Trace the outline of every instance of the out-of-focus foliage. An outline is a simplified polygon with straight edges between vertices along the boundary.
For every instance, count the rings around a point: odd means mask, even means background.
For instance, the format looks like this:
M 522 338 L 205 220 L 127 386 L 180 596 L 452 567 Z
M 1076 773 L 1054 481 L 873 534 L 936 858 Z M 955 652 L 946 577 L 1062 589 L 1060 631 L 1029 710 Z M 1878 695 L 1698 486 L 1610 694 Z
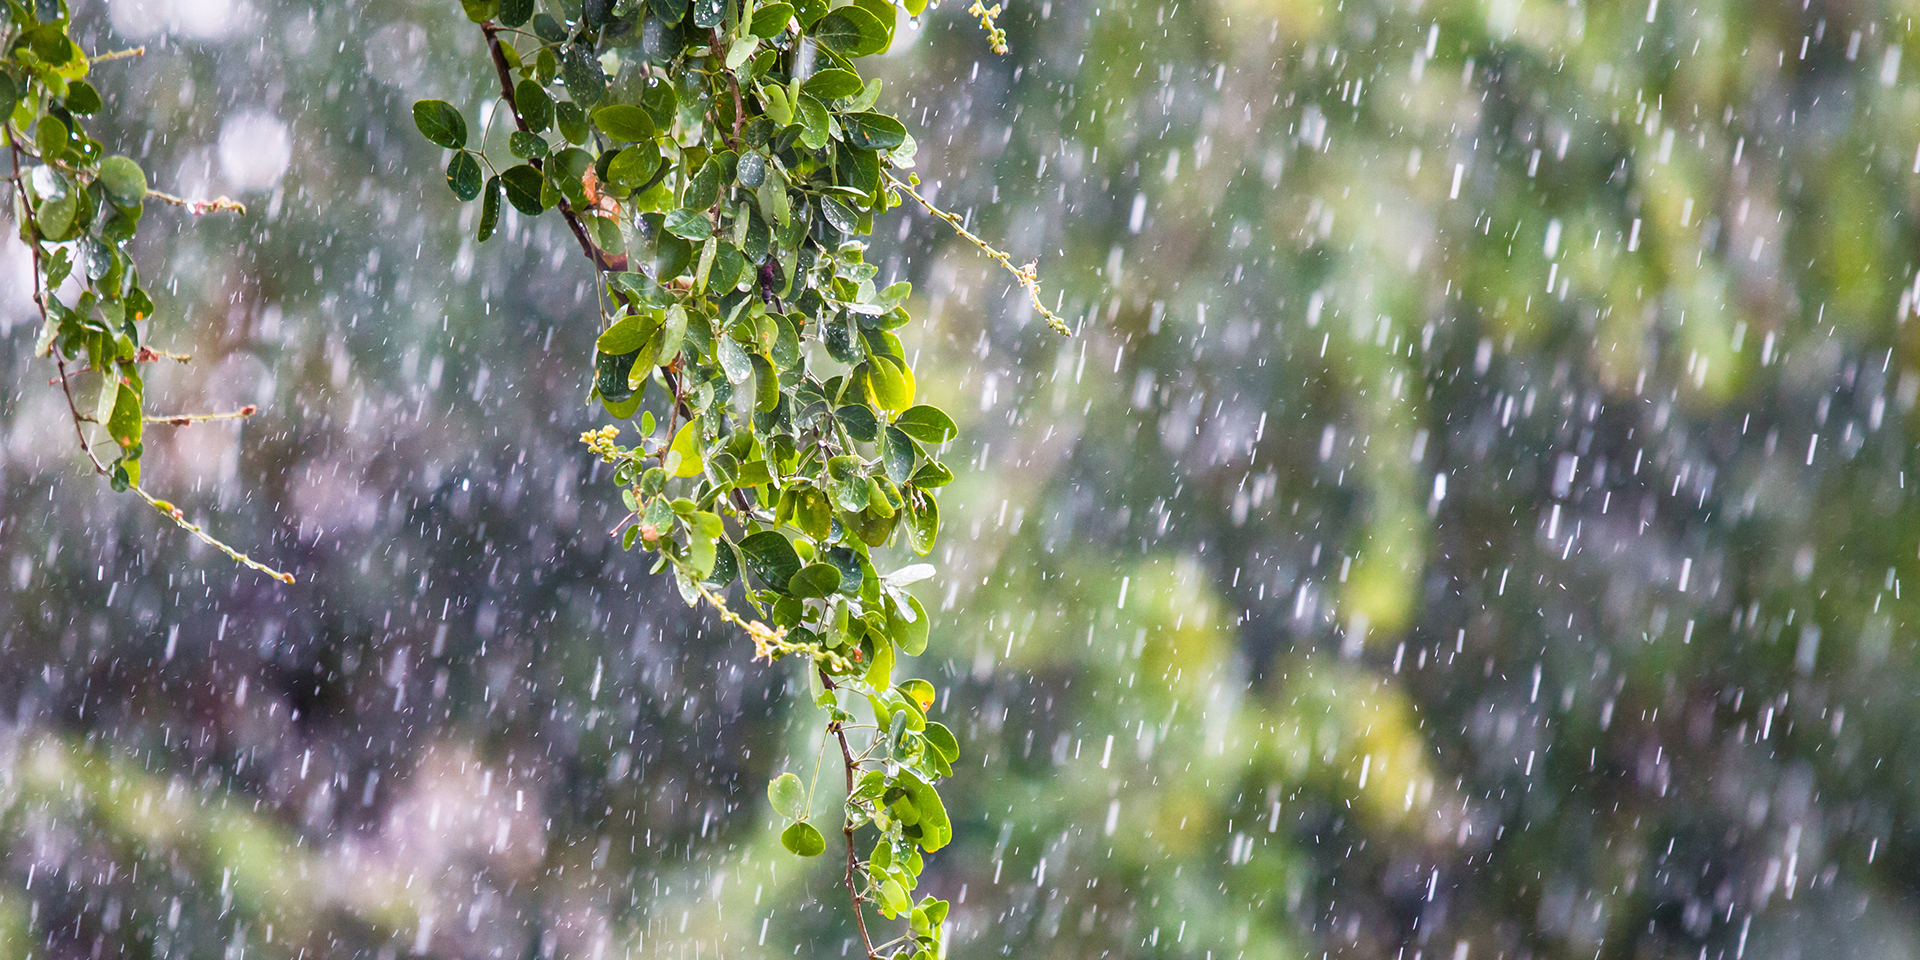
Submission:
M 897 331 L 909 323 L 910 282 L 878 287 L 862 236 L 913 187 L 890 171 L 912 166 L 917 144 L 896 117 L 874 110 L 884 84 L 861 79 L 856 61 L 890 49 L 901 11 L 889 0 L 849 4 L 664 0 L 572 9 L 486 0 L 463 10 L 479 27 L 500 92 L 487 106 L 510 113 L 509 164 L 470 136 L 464 112 L 441 99 L 417 100 L 412 118 L 424 138 L 452 152 L 445 180 L 461 202 L 483 198 L 476 239 L 485 243 L 497 229 L 504 199 L 529 217 L 556 207 L 594 268 L 603 318 L 587 373 L 590 393 L 618 421 L 639 415 L 640 444 L 623 446 L 618 425 L 585 432 L 580 439 L 610 471 L 628 511 L 612 532 L 656 557 L 650 573 L 669 571 L 688 606 L 705 603 L 752 639 L 756 661 L 799 660 L 825 718 L 810 781 L 788 771 L 769 781 L 768 799 L 786 821 L 780 843 L 798 857 L 820 856 L 828 843 L 812 820 L 821 760 L 836 745 L 844 790 L 838 825 L 845 841 L 845 883 L 865 956 L 930 959 L 941 952 L 947 900 L 913 897 L 928 854 L 950 843 L 953 830 L 936 785 L 961 757 L 951 728 L 926 716 L 937 691 L 926 679 L 894 680 L 895 659 L 925 653 L 928 613 L 906 588 L 934 577 L 930 563 L 881 571 L 872 552 L 900 541 L 922 557 L 933 549 L 940 525 L 935 491 L 954 477 L 933 455 L 956 439 L 953 420 L 936 406 L 915 403 L 915 375 Z M 907 933 L 874 939 L 863 903 L 890 921 L 907 917 Z M 740 617 L 723 598 L 736 580 L 760 621 Z
M 250 416 L 253 406 L 232 413 L 152 415 L 145 404 L 143 364 L 188 358 L 154 350 L 140 324 L 153 316 L 154 304 L 129 253 L 148 198 L 189 208 L 197 215 L 218 209 L 242 210 L 230 200 L 192 202 L 150 188 L 145 170 L 131 156 L 106 154 L 86 130 L 83 119 L 103 110 L 103 98 L 87 78 L 94 64 L 141 54 L 139 47 L 92 55 L 73 39 L 68 0 L 9 0 L 0 6 L 0 148 L 7 156 L 6 192 L 19 239 L 29 259 L 29 298 L 40 319 L 35 355 L 52 358 L 80 457 L 117 491 L 131 490 L 170 520 L 243 565 L 288 582 L 292 577 L 243 555 L 187 520 L 181 509 L 148 493 L 140 484 L 144 432 L 149 422 L 181 426 Z M 102 456 L 101 448 L 110 441 L 119 453 Z M 88 398 L 84 413 L 75 394 Z
M 960 420 L 937 562 L 956 587 L 919 597 L 949 645 L 920 666 L 973 759 L 946 791 L 955 836 L 921 881 L 948 901 L 950 956 L 1653 957 L 1909 956 L 1917 952 L 1914 590 L 1920 523 L 1909 467 L 1920 366 L 1912 341 L 1920 108 L 1908 9 L 1888 3 L 1037 2 L 1004 10 L 1006 59 L 953 4 L 902 26 L 883 68 L 933 200 L 1044 269 L 1083 335 L 1062 342 L 1033 320 L 1025 293 L 926 217 L 877 223 L 878 280 L 914 280 L 919 392 Z M 102 97 L 127 126 L 99 137 L 180 185 L 243 195 L 254 217 L 141 234 L 147 274 L 180 278 L 158 305 L 208 319 L 193 375 L 152 378 L 181 408 L 274 397 L 237 435 L 182 429 L 146 467 L 208 473 L 199 495 L 314 577 L 289 590 L 238 579 L 67 477 L 43 390 L 8 397 L 0 622 L 5 758 L 0 943 L 49 956 L 368 956 L 839 956 L 852 941 L 831 865 L 795 870 L 762 787 L 816 748 L 783 686 L 723 624 L 695 618 L 618 554 L 576 435 L 593 422 L 577 372 L 598 331 L 591 277 L 561 225 L 502 213 L 503 244 L 473 245 L 407 112 L 417 96 L 477 103 L 479 39 L 433 2 L 305 7 L 119 0 L 78 9 L 88 48 L 150 43 Z M 14 383 L 22 383 L 33 332 L 15 285 L 0 284 Z

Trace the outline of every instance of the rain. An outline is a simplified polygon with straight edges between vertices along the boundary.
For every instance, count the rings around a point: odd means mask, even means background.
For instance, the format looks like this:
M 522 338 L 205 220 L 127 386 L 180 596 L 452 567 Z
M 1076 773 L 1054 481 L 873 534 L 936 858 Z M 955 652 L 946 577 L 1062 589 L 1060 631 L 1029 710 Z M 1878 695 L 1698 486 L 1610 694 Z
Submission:
M 1005 0 L 1005 56 L 957 0 L 902 19 L 890 52 L 863 62 L 917 142 L 921 193 L 1024 265 L 1074 335 L 1060 338 L 1009 274 L 913 203 L 876 218 L 867 261 L 915 290 L 900 334 L 923 396 L 957 420 L 934 576 L 910 586 L 931 619 L 931 642 L 902 674 L 927 678 L 962 754 L 942 788 L 954 839 L 927 859 L 921 890 L 952 902 L 943 957 L 1395 960 L 1920 958 L 1920 731 L 1919 421 L 1920 91 L 1913 6 L 1885 0 Z M 174 195 L 242 201 L 244 215 L 149 206 L 133 254 L 156 302 L 154 341 L 192 361 L 151 365 L 146 396 L 166 412 L 259 408 L 249 419 L 149 430 L 143 483 L 227 541 L 296 576 L 289 586 L 242 569 L 91 474 L 37 340 L 34 271 L 9 202 L 0 212 L 0 956 L 0 960 L 859 957 L 842 858 L 789 855 L 766 784 L 814 768 L 822 725 L 804 669 L 755 659 L 753 643 L 620 545 L 621 492 L 577 438 L 611 421 L 588 394 L 600 317 L 593 272 L 560 218 L 506 211 L 486 244 L 408 112 L 423 97 L 476 106 L 498 92 L 479 30 L 453 1 L 71 0 L 83 47 L 144 52 L 94 66 L 97 137 Z M 539 0 L 560 19 L 580 0 Z

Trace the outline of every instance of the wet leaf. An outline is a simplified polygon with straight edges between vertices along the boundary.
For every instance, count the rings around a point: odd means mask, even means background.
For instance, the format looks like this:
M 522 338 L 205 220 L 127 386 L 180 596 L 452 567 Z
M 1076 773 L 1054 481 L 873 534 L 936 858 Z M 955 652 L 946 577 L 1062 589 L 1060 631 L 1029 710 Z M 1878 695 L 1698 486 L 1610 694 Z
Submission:
M 792 773 L 784 773 L 769 782 L 768 793 L 772 808 L 782 817 L 792 820 L 802 820 L 807 814 L 808 803 L 804 785 L 798 776 Z
M 463 117 L 450 103 L 436 99 L 425 99 L 413 104 L 412 113 L 416 127 L 429 141 L 446 148 L 453 149 L 465 148 L 468 138 L 468 130 Z
M 781 834 L 781 843 L 791 852 L 802 857 L 812 857 L 820 855 L 825 849 L 825 841 L 819 831 L 804 820 L 788 826 Z

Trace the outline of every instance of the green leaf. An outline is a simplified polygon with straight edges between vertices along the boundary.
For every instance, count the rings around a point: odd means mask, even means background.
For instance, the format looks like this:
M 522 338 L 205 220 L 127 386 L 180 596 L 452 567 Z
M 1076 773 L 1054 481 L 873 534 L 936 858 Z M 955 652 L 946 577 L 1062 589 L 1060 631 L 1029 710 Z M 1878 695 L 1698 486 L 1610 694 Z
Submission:
M 959 756 L 959 746 L 956 738 L 949 728 L 939 722 L 929 721 L 923 733 L 928 744 L 949 763 L 957 762 Z
M 910 497 L 907 505 L 906 518 L 909 545 L 917 554 L 924 556 L 930 553 L 937 537 L 940 521 L 937 500 L 930 494 L 922 492 L 917 498 Z
M 663 224 L 667 232 L 691 241 L 705 241 L 713 236 L 712 224 L 704 210 L 683 208 L 667 214 Z
M 648 8 L 664 23 L 669 26 L 677 25 L 686 15 L 689 5 L 688 0 L 648 0 Z
M 462 6 L 467 17 L 474 23 L 482 23 L 496 17 L 498 13 L 499 0 L 460 0 Z
M 607 92 L 607 71 L 603 71 L 586 44 L 566 44 L 561 52 L 561 83 L 566 84 L 566 92 L 581 106 L 594 106 Z
M 706 210 L 714 206 L 718 200 L 719 188 L 725 177 L 725 168 L 731 152 L 724 152 L 708 158 L 693 176 L 685 195 L 685 207 L 696 210 Z
M 112 202 L 124 207 L 131 207 L 143 201 L 148 191 L 148 183 L 144 172 L 136 161 L 124 156 L 114 155 L 101 160 L 98 171 L 98 181 Z
M 543 86 L 533 79 L 523 79 L 515 86 L 515 102 L 522 118 L 533 133 L 543 132 L 552 125 L 554 118 L 554 102 Z
M 783 2 L 773 2 L 760 7 L 753 14 L 750 31 L 753 35 L 770 40 L 781 35 L 795 15 L 795 10 L 790 4 Z
M 641 143 L 621 150 L 608 165 L 608 181 L 617 188 L 627 191 L 635 190 L 646 184 L 659 168 L 661 158 L 657 148 L 651 143 Z
M 936 691 L 930 682 L 923 679 L 909 679 L 897 684 L 896 688 L 900 693 L 914 701 L 923 712 L 931 707 L 936 697 Z
M 861 442 L 872 442 L 877 438 L 879 422 L 871 408 L 858 404 L 850 404 L 839 407 L 835 412 L 835 416 L 854 439 Z
M 800 779 L 794 773 L 784 773 L 769 782 L 768 793 L 773 809 L 784 818 L 798 821 L 806 817 L 809 805 L 805 789 Z
M 901 768 L 898 786 L 904 789 L 919 815 L 918 824 L 921 834 L 919 841 L 921 847 L 931 853 L 946 845 L 951 839 L 951 824 L 940 797 L 936 791 L 909 768 Z
M 754 54 L 758 49 L 761 41 L 759 37 L 750 35 L 743 40 L 735 42 L 728 50 L 725 60 L 726 68 L 730 71 L 738 71 Z
M 889 877 L 878 886 L 881 905 L 890 912 L 890 916 L 896 916 L 910 909 L 911 901 L 906 891 L 898 881 Z
M 37 122 L 34 133 L 34 142 L 43 160 L 59 160 L 67 152 L 71 137 L 70 129 L 58 118 L 50 114 L 42 114 Z
M 477 232 L 477 240 L 482 243 L 491 238 L 497 227 L 500 214 L 503 191 L 501 177 L 496 175 L 488 179 L 483 189 L 483 204 Z
M 555 123 L 566 140 L 573 144 L 583 144 L 591 138 L 591 129 L 588 123 L 587 116 L 580 104 L 573 102 L 561 102 L 555 105 Z
M 803 90 L 808 94 L 820 100 L 824 103 L 839 99 L 858 95 L 864 88 L 864 84 L 858 75 L 851 71 L 835 68 L 828 68 L 816 72 L 805 81 Z
M 895 426 L 912 438 L 928 444 L 943 444 L 953 439 L 957 434 L 957 427 L 949 416 L 936 407 L 928 405 L 916 405 L 901 413 L 894 422 Z
M 915 460 L 917 451 L 908 435 L 898 428 L 891 425 L 885 428 L 882 437 L 882 459 L 887 476 L 898 484 L 908 482 Z
M 860 149 L 890 150 L 903 144 L 907 136 L 906 128 L 896 118 L 878 113 L 854 113 L 841 115 L 840 119 L 848 145 Z
M 623 316 L 600 334 L 596 342 L 596 347 L 600 352 L 610 354 L 622 354 L 639 350 L 659 329 L 663 321 L 663 314 L 648 310 L 641 313 Z
M 784 590 L 793 577 L 802 569 L 802 562 L 788 539 L 778 531 L 766 530 L 742 539 L 739 545 L 750 571 L 770 589 Z
M 743 348 L 731 335 L 720 337 L 715 350 L 716 359 L 728 381 L 734 384 L 744 383 L 752 374 L 753 370 L 749 356 Z
M 869 505 L 871 486 L 867 478 L 860 470 L 857 462 L 853 457 L 842 456 L 830 459 L 827 465 L 826 488 L 836 506 L 843 510 L 854 513 L 862 511 Z
M 841 234 L 852 235 L 856 233 L 858 223 L 856 215 L 841 201 L 832 197 L 820 197 L 819 204 L 821 215 Z
M 911 406 L 916 389 L 913 375 L 899 358 L 886 355 L 875 355 L 862 367 L 866 370 L 866 382 L 869 394 L 875 406 L 888 411 L 902 410 Z
M 468 139 L 467 126 L 461 114 L 447 102 L 435 99 L 425 99 L 415 103 L 412 109 L 415 125 L 428 140 L 440 146 L 450 149 L 464 149 Z
M 692 8 L 693 22 L 696 27 L 703 29 L 711 29 L 723 25 L 727 5 L 726 0 L 693 0 Z
M 478 196 L 482 183 L 482 171 L 477 159 L 470 151 L 460 150 L 454 154 L 449 163 L 446 173 L 448 185 L 457 198 L 462 201 L 469 201 Z
M 809 149 L 821 149 L 830 141 L 831 136 L 828 111 L 821 101 L 803 92 L 796 106 L 799 121 L 804 127 L 799 141 Z
M 740 156 L 736 167 L 736 182 L 750 191 L 756 189 L 764 183 L 768 174 L 768 164 L 765 155 L 756 150 L 750 150 Z
M 74 81 L 69 84 L 69 88 L 65 100 L 65 105 L 70 112 L 80 115 L 93 115 L 103 108 L 103 103 L 96 89 L 91 85 L 83 81 Z
M 144 425 L 144 412 L 142 406 L 142 389 L 137 378 L 120 386 L 106 422 L 110 436 L 123 450 L 131 452 L 138 448 L 142 440 Z
M 788 827 L 781 835 L 781 843 L 791 852 L 802 857 L 812 857 L 820 855 L 825 849 L 825 841 L 819 831 L 805 821 L 799 821 Z
M 924 489 L 934 489 L 951 483 L 954 478 L 951 471 L 938 462 L 930 461 L 921 466 L 916 472 L 910 483 Z
M 614 141 L 635 142 L 651 140 L 658 134 L 652 117 L 642 108 L 628 104 L 615 104 L 597 109 L 592 113 L 593 124 Z
M 543 171 L 549 183 L 564 196 L 577 203 L 584 203 L 584 191 L 583 182 L 585 175 L 592 166 L 592 157 L 584 149 L 569 147 L 558 151 L 546 160 Z
M 793 106 L 786 89 L 777 84 L 766 84 L 755 88 L 767 116 L 780 126 L 785 127 L 793 121 Z
M 545 208 L 541 198 L 541 188 L 544 178 L 540 170 L 528 164 L 523 164 L 512 167 L 500 174 L 506 200 L 516 209 L 527 216 L 539 215 Z
M 550 14 L 540 13 L 533 16 L 532 20 L 535 34 L 542 40 L 548 43 L 559 43 L 567 39 L 567 32 L 564 26 Z
M 655 362 L 657 366 L 664 366 L 670 363 L 680 351 L 688 325 L 689 318 L 683 306 L 677 302 L 667 309 L 666 317 Z
M 873 15 L 883 28 L 887 38 L 887 45 L 889 48 L 896 31 L 898 15 L 894 0 L 854 0 L 854 5 Z M 879 52 L 886 53 L 886 47 Z
M 499 20 L 504 25 L 510 27 L 518 27 L 523 25 L 533 16 L 535 5 L 535 0 L 500 0 Z
M 833 52 L 850 59 L 876 54 L 885 50 L 890 42 L 885 26 L 869 12 L 856 6 L 842 6 L 831 11 L 814 25 L 812 35 L 817 42 Z
M 815 540 L 822 540 L 830 534 L 833 518 L 832 507 L 826 494 L 817 489 L 806 487 L 796 494 L 794 503 L 793 522 L 803 532 Z
M 35 212 L 35 222 L 43 238 L 50 241 L 59 242 L 70 238 L 78 211 L 78 205 L 73 193 L 63 193 L 51 199 L 43 201 Z M 49 285 L 57 287 L 57 282 Z
M 549 154 L 550 146 L 544 137 L 537 134 L 519 131 L 515 131 L 509 134 L 508 150 L 510 154 L 518 159 L 527 160 L 543 158 Z
M 690 420 L 677 432 L 669 448 L 669 460 L 673 462 L 668 471 L 674 476 L 681 478 L 697 476 L 704 472 L 704 464 L 701 453 L 697 426 L 696 422 Z
M 637 353 L 630 352 L 623 354 L 596 353 L 595 386 L 601 397 L 611 403 L 622 403 L 628 400 L 637 392 L 633 386 L 630 374 L 638 359 Z
M 805 566 L 788 581 L 787 588 L 794 596 L 804 598 L 820 598 L 828 596 L 838 591 L 842 582 L 842 574 L 840 569 L 830 564 L 816 563 Z

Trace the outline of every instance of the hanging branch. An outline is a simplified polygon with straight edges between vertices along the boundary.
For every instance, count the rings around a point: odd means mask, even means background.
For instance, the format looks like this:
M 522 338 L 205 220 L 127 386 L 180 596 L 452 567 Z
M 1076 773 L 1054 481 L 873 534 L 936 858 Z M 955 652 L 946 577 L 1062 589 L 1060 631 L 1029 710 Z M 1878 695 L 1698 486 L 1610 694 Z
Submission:
M 916 399 L 915 378 L 896 330 L 910 322 L 908 283 L 877 289 L 865 246 L 874 218 L 901 202 L 885 169 L 910 162 L 910 137 L 901 121 L 878 110 L 879 82 L 862 80 L 853 64 L 891 44 L 897 12 L 883 3 L 797 13 L 776 5 L 741 20 L 738 6 L 706 0 L 656 0 L 617 16 L 589 5 L 573 23 L 533 15 L 530 3 L 500 4 L 499 19 L 481 22 L 498 101 L 514 122 L 501 166 L 453 103 L 418 100 L 412 118 L 425 139 L 451 152 L 446 182 L 459 201 L 481 200 L 477 240 L 492 238 L 506 202 L 528 218 L 556 208 L 594 269 L 599 315 L 587 390 L 617 421 L 640 416 L 641 441 L 624 447 L 617 425 L 585 431 L 580 440 L 609 469 L 625 509 L 608 534 L 654 555 L 690 605 L 704 604 L 752 640 L 754 660 L 803 659 L 823 680 L 824 731 L 839 744 L 848 799 L 840 829 L 848 847 L 842 880 L 868 960 L 939 954 L 948 904 L 916 893 L 923 857 L 949 843 L 953 830 L 935 786 L 960 756 L 954 733 L 926 716 L 935 699 L 932 683 L 893 677 L 897 660 L 926 650 L 928 615 L 906 587 L 934 573 L 925 562 L 887 571 L 881 548 L 896 542 L 925 557 L 940 529 L 936 493 L 953 475 L 936 457 L 958 434 L 951 416 Z M 789 822 L 780 840 L 798 856 L 821 856 L 827 846 L 791 773 L 769 784 L 771 800 Z M 632 48 L 598 40 L 639 30 L 666 32 L 667 59 L 640 61 Z M 958 231 L 1014 273 L 1039 303 L 1035 275 L 942 214 Z M 874 740 L 857 752 L 849 736 L 856 708 L 874 710 Z M 652 384 L 664 386 L 665 437 L 640 403 Z M 866 910 L 907 928 L 876 946 Z M 808 44 L 831 67 L 803 74 L 800 54 Z M 730 607 L 726 594 L 737 580 L 751 613 Z M 856 833 L 872 828 L 873 855 L 862 861 Z M 611 85 L 607 73 L 646 77 L 638 86 Z M 1041 305 L 1050 325 L 1064 333 L 1067 325 Z M 846 371 L 827 375 L 822 353 Z
M 1073 335 L 1069 325 L 1045 305 L 1041 298 L 1037 272 L 1037 262 L 1016 268 L 1008 254 L 999 250 L 967 229 L 959 216 L 935 206 L 918 192 L 912 183 L 900 179 L 888 171 L 885 176 L 891 185 L 909 195 L 931 214 L 947 223 L 954 231 L 1012 274 L 1017 282 L 1028 292 L 1033 306 L 1054 331 L 1065 336 Z
M 146 411 L 141 365 L 172 355 L 144 343 L 139 323 L 153 311 L 152 301 L 135 279 L 127 245 L 142 202 L 149 198 L 184 206 L 196 213 L 245 209 L 232 200 L 190 201 L 151 189 L 139 164 L 124 156 L 110 155 L 81 128 L 75 116 L 91 114 L 101 106 L 97 92 L 79 80 L 91 65 L 143 55 L 143 47 L 88 57 L 67 33 L 65 16 L 37 26 L 30 20 L 0 27 L 0 42 L 9 40 L 14 29 L 59 27 L 59 34 L 34 40 L 34 57 L 21 60 L 24 80 L 8 80 L 0 107 L 0 141 L 6 144 L 10 165 L 5 181 L 14 196 L 18 232 L 30 255 L 33 278 L 32 300 L 42 324 L 35 353 L 52 358 L 78 446 L 90 469 L 117 490 L 130 490 L 175 524 L 242 565 L 291 584 L 294 577 L 250 558 L 188 520 L 179 508 L 150 494 L 139 482 L 144 429 L 149 422 L 186 423 L 250 415 L 252 406 L 237 414 L 150 416 Z M 99 374 L 101 395 L 94 415 L 83 414 L 73 392 L 71 361 Z M 56 290 L 70 280 L 86 288 L 76 310 L 59 302 Z M 104 458 L 86 424 L 100 426 L 119 451 L 111 460 Z M 83 241 L 89 256 L 105 260 L 76 274 L 69 258 Z M 29 184 L 26 159 L 37 163 Z

